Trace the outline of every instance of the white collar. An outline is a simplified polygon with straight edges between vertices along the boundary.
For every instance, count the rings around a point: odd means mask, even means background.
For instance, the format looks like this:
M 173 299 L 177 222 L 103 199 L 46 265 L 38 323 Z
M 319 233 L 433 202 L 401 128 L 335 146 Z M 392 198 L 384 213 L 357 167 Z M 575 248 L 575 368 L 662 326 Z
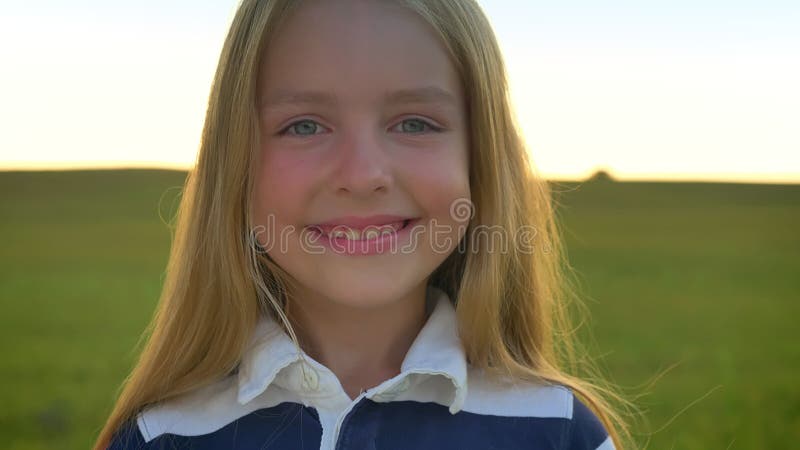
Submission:
M 461 409 L 466 398 L 467 382 L 467 364 L 464 351 L 458 334 L 455 308 L 446 293 L 437 287 L 428 286 L 426 304 L 430 313 L 425 324 L 415 339 L 402 362 L 400 374 L 368 391 L 366 396 L 376 401 L 401 400 L 430 401 L 446 405 L 453 415 Z M 262 316 L 257 326 L 250 345 L 243 355 L 238 372 L 238 402 L 243 405 L 264 393 L 272 383 L 309 398 L 313 397 L 346 396 L 331 371 L 305 353 L 300 354 L 288 335 L 273 318 Z M 308 374 L 309 365 L 312 371 L 312 388 L 322 384 L 322 389 L 309 389 Z M 304 356 L 308 365 L 300 364 Z

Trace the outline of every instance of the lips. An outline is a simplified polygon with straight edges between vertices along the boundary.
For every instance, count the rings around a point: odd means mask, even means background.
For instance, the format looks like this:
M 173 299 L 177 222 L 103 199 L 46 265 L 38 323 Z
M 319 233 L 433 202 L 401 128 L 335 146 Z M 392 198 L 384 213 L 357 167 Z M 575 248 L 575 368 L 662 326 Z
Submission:
M 335 239 L 362 240 L 374 239 L 382 236 L 391 235 L 407 227 L 413 219 L 409 218 L 393 222 L 363 226 L 349 226 L 345 224 L 333 224 L 329 223 L 309 226 L 309 228 L 325 236 Z
M 317 230 L 326 235 L 336 238 L 342 237 L 353 240 L 358 240 L 364 238 L 368 239 L 377 237 L 381 235 L 390 234 L 402 229 L 407 224 L 407 220 L 379 225 L 370 225 L 363 228 L 355 228 L 344 225 L 332 225 L 318 226 Z
M 407 226 L 409 222 L 414 219 L 413 217 L 393 215 L 373 215 L 375 216 L 364 217 L 350 216 L 337 218 L 323 223 L 309 225 L 308 228 L 313 229 L 324 235 L 336 237 L 346 237 L 352 239 L 357 239 L 366 234 L 374 237 L 395 232 Z
M 326 224 L 314 225 L 306 227 L 310 234 L 309 244 L 320 244 L 335 254 L 353 256 L 360 256 L 393 253 L 405 249 L 411 236 L 412 227 L 421 221 L 421 218 L 408 218 L 391 222 L 379 224 L 373 224 L 360 228 L 351 228 L 341 224 Z

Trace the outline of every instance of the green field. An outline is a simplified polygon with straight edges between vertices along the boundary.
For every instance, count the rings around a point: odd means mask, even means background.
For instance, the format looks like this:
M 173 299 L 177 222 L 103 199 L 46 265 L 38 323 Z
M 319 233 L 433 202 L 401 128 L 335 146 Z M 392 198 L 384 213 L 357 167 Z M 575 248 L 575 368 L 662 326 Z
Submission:
M 576 269 L 594 319 L 587 329 L 595 335 L 594 353 L 611 378 L 632 393 L 648 393 L 637 401 L 648 421 L 635 429 L 642 446 L 652 449 L 790 449 L 800 444 L 800 332 L 800 186 L 693 183 L 594 182 L 557 184 L 559 207 L 571 263 Z M 156 303 L 168 252 L 171 234 L 165 222 L 174 211 L 185 172 L 126 170 L 58 172 L 0 172 L 0 231 L 4 237 L 0 262 L 0 401 L 0 441 L 6 449 L 88 449 L 111 406 L 116 389 L 133 362 L 132 350 Z M 643 389 L 658 374 L 664 375 Z

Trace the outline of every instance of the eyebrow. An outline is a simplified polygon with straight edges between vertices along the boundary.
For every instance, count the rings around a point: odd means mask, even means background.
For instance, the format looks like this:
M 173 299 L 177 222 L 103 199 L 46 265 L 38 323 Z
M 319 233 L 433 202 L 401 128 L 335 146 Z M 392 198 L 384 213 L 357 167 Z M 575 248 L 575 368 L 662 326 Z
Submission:
M 455 106 L 457 102 L 455 95 L 446 90 L 436 86 L 429 86 L 420 88 L 400 90 L 392 92 L 386 95 L 384 99 L 384 103 L 391 104 L 418 103 L 444 103 Z
M 386 94 L 382 100 L 387 104 L 432 103 L 442 103 L 452 106 L 457 105 L 457 99 L 453 94 L 446 90 L 436 86 L 427 86 L 419 88 L 397 90 Z M 262 104 L 262 108 L 272 108 L 285 105 L 300 104 L 314 104 L 330 106 L 335 105 L 338 101 L 335 95 L 319 91 L 296 91 L 279 89 L 273 91 Z

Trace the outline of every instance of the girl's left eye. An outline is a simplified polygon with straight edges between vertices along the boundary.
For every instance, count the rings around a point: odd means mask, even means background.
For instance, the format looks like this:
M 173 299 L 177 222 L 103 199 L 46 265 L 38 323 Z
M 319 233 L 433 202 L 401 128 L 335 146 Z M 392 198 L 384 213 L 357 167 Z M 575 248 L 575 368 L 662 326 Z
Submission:
M 441 128 L 421 119 L 414 118 L 404 120 L 400 123 L 401 129 L 403 133 L 418 134 L 427 131 L 426 128 L 431 131 L 438 132 L 442 130 Z

